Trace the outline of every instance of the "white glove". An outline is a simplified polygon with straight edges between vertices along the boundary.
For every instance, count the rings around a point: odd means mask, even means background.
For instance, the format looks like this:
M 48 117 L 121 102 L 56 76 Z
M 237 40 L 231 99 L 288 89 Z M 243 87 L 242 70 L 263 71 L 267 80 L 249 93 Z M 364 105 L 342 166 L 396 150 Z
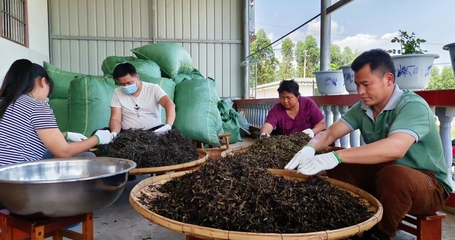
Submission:
M 304 162 L 299 165 L 298 172 L 303 174 L 306 175 L 314 175 L 320 172 L 320 171 L 333 169 L 335 167 L 340 163 L 341 163 L 341 158 L 340 160 L 335 152 L 329 152 L 331 153 L 320 154 L 313 157 L 308 161 Z
M 299 164 L 303 163 L 314 157 L 315 153 L 315 149 L 312 147 L 308 145 L 306 145 L 297 153 L 294 156 L 291 160 L 285 167 L 285 169 L 289 170 L 293 170 L 296 169 Z
M 153 131 L 155 132 L 155 133 L 159 135 L 164 134 L 170 130 L 171 130 L 171 125 L 169 124 L 165 124 L 165 125 Z
M 111 132 L 112 139 L 115 139 L 116 138 L 118 134 L 115 132 Z
M 66 140 L 73 142 L 79 142 L 87 139 L 87 137 L 82 134 L 73 132 L 66 132 Z
M 314 137 L 314 133 L 312 129 L 309 128 L 302 131 L 302 132 L 308 135 L 309 135 L 310 138 L 313 138 Z
M 112 135 L 109 130 L 97 130 L 94 135 L 98 138 L 98 145 L 101 144 L 109 144 L 112 140 Z
M 260 138 L 266 138 L 270 137 L 270 134 L 265 133 L 261 133 L 260 136 Z

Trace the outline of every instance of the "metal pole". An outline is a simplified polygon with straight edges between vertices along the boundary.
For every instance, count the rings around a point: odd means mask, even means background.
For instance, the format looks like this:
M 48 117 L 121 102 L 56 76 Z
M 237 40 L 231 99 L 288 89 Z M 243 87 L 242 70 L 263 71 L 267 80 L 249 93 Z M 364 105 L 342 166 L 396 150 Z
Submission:
M 249 14 L 248 14 L 250 6 L 250 0 L 244 0 L 244 5 L 245 3 L 244 10 L 244 53 L 245 58 L 250 55 L 250 51 L 249 28 Z M 244 83 L 244 99 L 248 99 L 250 94 L 250 86 L 249 82 L 250 68 L 249 60 L 247 59 L 245 68 Z
M 327 14 L 327 9 L 331 4 L 331 0 L 321 0 L 321 11 L 320 38 L 321 48 L 320 46 L 321 51 L 320 60 L 320 69 L 321 71 L 325 71 L 329 70 L 330 64 L 330 60 L 331 26 L 331 18 L 330 14 Z

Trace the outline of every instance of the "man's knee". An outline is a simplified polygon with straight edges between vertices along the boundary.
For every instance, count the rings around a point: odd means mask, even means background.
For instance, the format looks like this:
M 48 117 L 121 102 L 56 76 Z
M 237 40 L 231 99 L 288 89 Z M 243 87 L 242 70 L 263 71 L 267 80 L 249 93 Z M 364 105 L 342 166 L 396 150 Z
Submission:
M 376 184 L 379 189 L 382 186 L 389 189 L 396 188 L 402 188 L 409 185 L 412 181 L 413 175 L 413 169 L 408 167 L 396 164 L 392 164 L 394 165 L 389 165 L 384 167 L 376 173 Z

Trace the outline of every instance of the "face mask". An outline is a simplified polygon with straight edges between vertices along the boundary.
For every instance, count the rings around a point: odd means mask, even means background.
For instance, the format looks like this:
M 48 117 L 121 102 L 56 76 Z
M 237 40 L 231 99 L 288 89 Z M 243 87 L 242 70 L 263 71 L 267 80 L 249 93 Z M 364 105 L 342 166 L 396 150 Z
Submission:
M 122 86 L 122 90 L 127 94 L 129 95 L 134 94 L 137 90 L 137 86 L 135 82 L 134 84 L 133 84 L 126 86 Z

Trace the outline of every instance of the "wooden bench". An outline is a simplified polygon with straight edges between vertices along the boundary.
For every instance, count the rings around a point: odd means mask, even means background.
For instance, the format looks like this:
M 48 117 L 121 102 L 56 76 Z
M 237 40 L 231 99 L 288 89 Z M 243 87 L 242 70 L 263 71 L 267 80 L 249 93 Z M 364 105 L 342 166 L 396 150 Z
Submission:
M 446 216 L 446 214 L 442 212 L 436 212 L 435 214 L 431 215 L 415 216 L 408 214 L 406 216 L 399 225 L 399 229 L 404 231 L 417 237 L 417 240 L 437 240 L 442 239 L 442 221 Z
M 76 216 L 57 218 L 32 219 L 0 212 L 0 240 L 43 240 L 51 236 L 53 240 L 62 240 L 63 237 L 75 240 L 93 240 L 93 213 L 89 213 Z M 70 230 L 64 229 L 67 227 L 82 222 L 82 233 L 78 233 Z

